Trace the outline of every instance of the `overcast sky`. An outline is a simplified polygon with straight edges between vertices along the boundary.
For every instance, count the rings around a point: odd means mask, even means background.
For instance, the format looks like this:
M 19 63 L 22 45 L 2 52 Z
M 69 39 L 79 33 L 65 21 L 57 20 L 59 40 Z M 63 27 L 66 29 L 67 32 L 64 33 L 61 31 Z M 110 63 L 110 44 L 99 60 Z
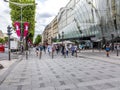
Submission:
M 69 1 L 70 0 L 36 0 L 37 5 L 36 10 L 36 17 L 35 32 L 35 37 L 37 34 L 41 34 L 43 31 L 46 25 L 50 23 L 58 13 L 60 8 L 65 6 Z M 9 25 L 11 25 L 10 13 L 9 4 L 5 2 L 3 1 L 5 0 L 0 0 L 0 30 L 4 31 L 2 32 L 5 33 L 7 32 L 7 28 L 5 28 Z M 15 36 L 16 36 L 16 34 L 12 34 Z

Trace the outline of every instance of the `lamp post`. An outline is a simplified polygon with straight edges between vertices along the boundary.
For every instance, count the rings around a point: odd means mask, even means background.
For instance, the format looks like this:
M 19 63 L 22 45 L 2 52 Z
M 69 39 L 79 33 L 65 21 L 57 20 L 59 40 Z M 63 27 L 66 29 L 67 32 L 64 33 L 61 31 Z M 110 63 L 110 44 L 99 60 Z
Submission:
M 119 56 L 119 46 L 117 40 L 119 37 L 117 25 L 117 21 L 116 14 L 115 12 L 113 20 L 114 24 L 114 26 L 117 38 L 116 36 L 116 53 L 117 51 L 116 55 Z
M 65 46 L 66 48 L 65 44 L 63 44 L 64 39 L 63 41 L 64 37 L 64 32 L 62 30 L 62 42 L 63 48 L 64 58 L 66 58 L 66 53 Z
M 51 37 L 51 41 L 52 49 L 52 59 L 53 59 L 54 47 L 53 43 L 52 45 L 53 41 L 53 37 Z
M 114 44 L 113 37 L 114 39 L 114 34 L 111 34 L 112 41 L 111 39 L 112 45 L 112 52 L 114 49 Z
M 119 35 L 118 31 L 118 27 L 117 23 L 118 25 L 117 20 L 119 18 L 116 18 L 120 16 L 116 13 L 119 12 L 117 10 L 118 6 L 117 5 L 117 1 L 116 0 L 112 0 L 112 6 L 111 4 L 112 8 L 111 7 L 112 11 L 112 15 L 114 26 L 114 27 L 116 34 L 116 39 L 115 37 L 116 41 L 115 39 L 116 43 L 116 50 L 117 54 L 115 55 L 119 56 L 119 48 L 118 41 Z

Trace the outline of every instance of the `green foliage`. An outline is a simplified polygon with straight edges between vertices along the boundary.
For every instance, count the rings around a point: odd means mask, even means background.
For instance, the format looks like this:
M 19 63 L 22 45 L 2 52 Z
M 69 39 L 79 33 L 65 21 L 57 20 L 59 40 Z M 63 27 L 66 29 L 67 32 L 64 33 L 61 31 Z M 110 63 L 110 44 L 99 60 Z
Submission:
M 8 42 L 8 37 L 5 37 L 5 42 Z
M 22 33 L 23 31 L 23 23 L 25 22 L 29 22 L 29 36 L 32 36 L 30 37 L 32 41 L 33 39 L 35 27 L 35 8 L 36 8 L 35 4 L 35 0 L 10 0 L 8 1 L 15 2 L 20 4 L 24 4 L 22 3 L 27 4 L 31 3 L 34 5 L 26 6 L 22 7 Z M 17 5 L 10 3 L 11 13 L 10 12 L 11 15 L 12 23 L 13 25 L 15 21 L 17 21 L 21 23 L 21 7 Z
M 5 40 L 1 38 L 0 39 L 0 43 L 5 43 Z
M 52 39 L 52 42 L 58 42 L 57 37 L 56 37 Z
M 41 35 L 37 35 L 37 38 L 36 36 L 34 44 L 38 45 L 41 41 L 42 39 Z

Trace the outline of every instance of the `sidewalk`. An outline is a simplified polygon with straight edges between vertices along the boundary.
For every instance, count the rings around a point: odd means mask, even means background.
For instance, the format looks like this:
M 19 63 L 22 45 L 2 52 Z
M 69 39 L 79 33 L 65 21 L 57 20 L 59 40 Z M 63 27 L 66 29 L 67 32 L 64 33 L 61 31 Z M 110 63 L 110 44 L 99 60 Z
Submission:
M 17 59 L 14 59 L 10 61 L 8 60 L 4 60 L 0 61 L 0 64 L 3 65 L 4 68 L 2 69 L 0 69 L 0 75 L 2 75 L 14 62 L 16 62 Z
M 94 50 L 83 50 L 79 52 L 78 51 L 78 56 L 82 58 L 83 56 L 83 58 L 87 58 L 91 59 L 100 60 L 112 63 L 116 64 L 120 64 L 120 50 L 119 52 L 119 56 L 115 55 L 118 54 L 114 51 L 115 52 L 110 52 L 109 58 L 108 56 L 107 58 L 106 54 L 105 50 L 100 50 L 102 51 L 96 50 L 92 51 Z
M 14 68 L 6 78 L 2 84 L 0 86 L 0 90 L 120 90 L 120 72 L 118 72 L 120 69 L 120 65 L 113 64 L 101 61 L 96 59 L 93 62 L 93 59 L 89 59 L 89 57 L 93 57 L 93 53 L 91 54 L 88 50 L 88 53 L 86 52 L 79 53 L 84 55 L 85 53 L 90 55 L 88 56 L 85 57 L 81 55 L 80 54 L 81 58 L 72 56 L 71 55 L 65 58 L 63 57 L 65 56 L 61 56 L 61 52 L 59 55 L 55 55 L 53 59 L 52 58 L 49 54 L 42 54 L 42 58 L 40 59 L 33 51 L 29 56 L 27 61 L 25 57 L 14 67 Z
M 16 62 L 22 57 L 20 56 L 18 56 L 18 59 L 11 59 L 10 61 L 8 60 L 1 60 L 0 63 L 4 68 L 2 69 L 0 69 L 0 76 L 4 74 L 10 67 L 12 65 Z

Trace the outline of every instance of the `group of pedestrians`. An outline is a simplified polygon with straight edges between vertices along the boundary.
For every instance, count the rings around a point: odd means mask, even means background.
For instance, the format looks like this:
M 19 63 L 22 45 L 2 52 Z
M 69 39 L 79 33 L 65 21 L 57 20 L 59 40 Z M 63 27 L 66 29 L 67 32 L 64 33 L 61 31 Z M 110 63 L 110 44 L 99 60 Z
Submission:
M 35 49 L 36 47 L 36 56 L 40 56 L 39 55 L 40 52 L 42 56 L 42 52 L 47 53 L 50 55 L 54 54 L 52 53 L 59 55 L 57 54 L 62 55 L 64 56 L 64 55 L 68 56 L 70 52 L 73 57 L 74 55 L 74 53 L 77 52 L 77 45 L 73 44 L 69 44 L 71 45 L 67 44 L 61 43 L 63 44 L 47 44 L 49 45 L 42 44 L 36 45 Z
M 68 56 L 68 55 L 70 52 L 73 57 L 74 55 L 74 53 L 77 52 L 77 46 L 74 44 L 70 45 L 72 44 L 68 45 L 70 44 L 62 44 L 62 50 L 61 51 L 62 55 L 64 55 Z
M 36 56 L 40 56 L 41 58 L 42 52 L 47 53 L 50 55 L 52 55 L 53 58 L 53 55 L 57 54 L 58 55 L 67 56 L 71 54 L 71 56 L 77 56 L 77 54 L 78 46 L 75 44 L 67 44 L 61 43 L 63 44 L 40 44 L 36 46 Z M 108 42 L 105 46 L 106 56 L 109 57 L 110 55 L 111 46 Z

